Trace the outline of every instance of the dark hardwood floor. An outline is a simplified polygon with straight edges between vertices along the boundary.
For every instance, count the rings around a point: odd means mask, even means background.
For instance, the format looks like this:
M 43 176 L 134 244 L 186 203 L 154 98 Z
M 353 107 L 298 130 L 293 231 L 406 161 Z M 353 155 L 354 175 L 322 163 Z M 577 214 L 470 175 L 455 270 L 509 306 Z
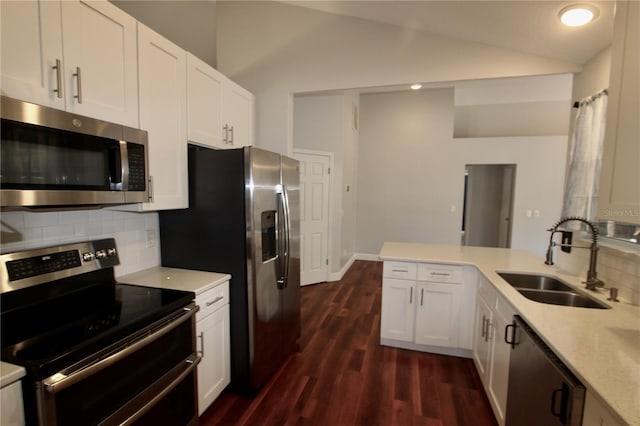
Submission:
M 458 358 L 379 346 L 382 269 L 382 262 L 356 261 L 341 281 L 301 287 L 301 326 L 300 352 L 291 357 L 254 398 L 242 397 L 224 392 L 200 418 L 201 426 L 230 425 L 421 425 L 437 426 L 468 425 L 479 426 L 496 424 L 489 404 L 471 359 Z

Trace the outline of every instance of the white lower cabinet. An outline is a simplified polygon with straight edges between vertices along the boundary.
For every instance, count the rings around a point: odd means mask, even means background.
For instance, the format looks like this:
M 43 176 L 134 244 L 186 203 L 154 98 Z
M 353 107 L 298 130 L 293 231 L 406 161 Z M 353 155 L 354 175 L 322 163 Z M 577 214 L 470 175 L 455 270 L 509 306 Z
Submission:
M 622 426 L 625 422 L 618 420 L 616 416 L 608 409 L 588 390 L 587 391 L 585 397 L 585 404 L 583 414 L 582 426 Z
M 23 405 L 22 386 L 20 379 L 0 389 L 0 424 L 4 426 L 21 426 L 25 424 Z
M 415 320 L 415 343 L 419 344 L 454 348 L 458 347 L 459 316 L 464 287 L 462 285 L 435 283 L 418 284 L 416 315 Z
M 511 346 L 505 342 L 505 330 L 507 325 L 512 323 L 512 319 L 515 311 L 485 278 L 481 276 L 479 280 L 476 310 L 476 324 L 473 351 L 473 359 L 484 386 L 486 392 L 499 425 L 504 425 L 506 411 L 509 370 L 509 365 Z
M 382 310 L 381 323 L 381 337 L 386 338 L 409 342 L 414 340 L 414 332 L 415 314 L 414 301 L 415 281 L 385 278 L 383 282 Z
M 469 356 L 472 345 L 471 340 L 473 323 L 472 308 L 475 297 L 475 270 L 464 266 L 384 261 L 381 319 L 381 344 L 409 349 L 456 355 Z
M 229 282 L 224 283 L 197 296 L 196 301 L 200 309 L 196 317 L 197 350 L 202 359 L 197 367 L 198 387 L 198 398 L 199 416 L 203 413 L 220 394 L 230 382 L 230 353 Z

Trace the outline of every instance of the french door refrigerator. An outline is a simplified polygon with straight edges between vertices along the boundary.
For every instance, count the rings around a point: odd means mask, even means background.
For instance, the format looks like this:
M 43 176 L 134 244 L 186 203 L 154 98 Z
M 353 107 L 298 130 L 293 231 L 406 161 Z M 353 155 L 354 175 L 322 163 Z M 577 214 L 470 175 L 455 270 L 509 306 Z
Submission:
M 288 356 L 298 350 L 298 340 L 300 333 L 300 210 L 299 161 L 275 153 L 251 147 L 225 150 L 215 150 L 189 144 L 188 155 L 189 179 L 189 209 L 165 211 L 159 213 L 162 266 L 217 272 L 230 273 L 231 390 L 241 394 L 253 394 L 281 366 Z

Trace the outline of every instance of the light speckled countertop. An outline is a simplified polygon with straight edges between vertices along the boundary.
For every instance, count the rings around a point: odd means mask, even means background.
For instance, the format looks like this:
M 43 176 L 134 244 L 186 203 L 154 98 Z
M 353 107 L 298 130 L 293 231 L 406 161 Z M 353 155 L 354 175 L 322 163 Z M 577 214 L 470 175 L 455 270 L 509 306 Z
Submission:
M 381 260 L 416 262 L 434 262 L 452 264 L 473 265 L 486 277 L 585 385 L 588 392 L 592 393 L 624 421 L 632 425 L 640 425 L 640 307 L 632 305 L 625 300 L 615 303 L 607 301 L 607 292 L 602 290 L 596 293 L 585 290 L 582 282 L 585 278 L 569 274 L 555 266 L 545 265 L 543 258 L 522 250 L 386 242 L 379 255 Z M 609 305 L 612 309 L 588 309 L 544 304 L 527 299 L 500 277 L 495 271 L 507 271 L 540 273 L 560 278 L 581 291 L 597 298 Z
M 0 362 L 0 388 L 7 386 L 22 378 L 25 374 L 25 369 L 22 367 L 7 363 L 3 362 Z
M 227 274 L 165 267 L 154 267 L 137 272 L 117 277 L 118 282 L 144 286 L 189 291 L 193 292 L 197 295 L 226 281 L 230 280 L 231 276 Z

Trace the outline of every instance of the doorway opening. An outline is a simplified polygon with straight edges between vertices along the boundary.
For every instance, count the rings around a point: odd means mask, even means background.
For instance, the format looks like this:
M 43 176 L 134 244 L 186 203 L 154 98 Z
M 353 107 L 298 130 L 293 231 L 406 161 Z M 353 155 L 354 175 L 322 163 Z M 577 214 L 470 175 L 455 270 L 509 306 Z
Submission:
M 472 246 L 511 248 L 511 241 L 514 189 L 515 188 L 516 164 L 467 164 L 465 168 L 465 180 L 463 213 L 462 224 L 462 245 Z

